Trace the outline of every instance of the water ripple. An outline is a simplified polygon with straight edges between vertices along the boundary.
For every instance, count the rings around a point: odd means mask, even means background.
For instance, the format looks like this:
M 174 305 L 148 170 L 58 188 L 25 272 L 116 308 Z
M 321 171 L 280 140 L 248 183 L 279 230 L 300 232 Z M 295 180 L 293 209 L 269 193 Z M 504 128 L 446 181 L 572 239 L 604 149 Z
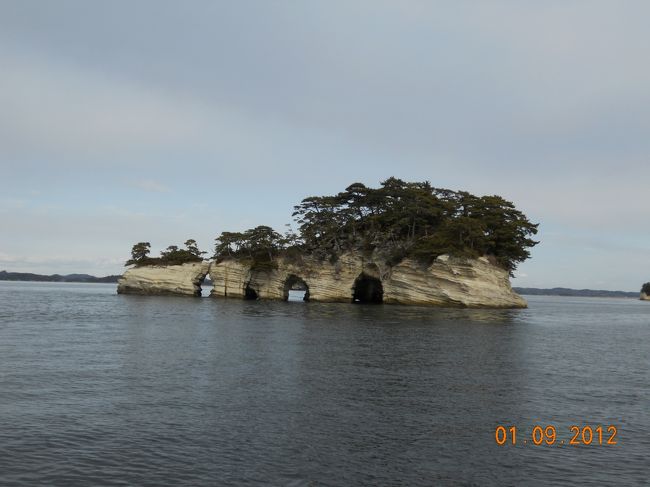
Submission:
M 0 283 L 0 485 L 26 485 L 280 485 L 303 486 L 396 485 L 641 485 L 650 477 L 646 461 L 650 448 L 650 384 L 647 345 L 650 334 L 650 305 L 624 300 L 533 298 L 527 310 L 443 310 L 417 307 L 303 303 L 279 303 L 115 296 L 113 286 L 87 285 Z M 568 439 L 570 424 L 617 424 L 620 438 L 618 446 L 496 446 L 493 431 L 498 424 L 517 424 L 522 440 L 535 424 L 554 424 L 562 438 Z

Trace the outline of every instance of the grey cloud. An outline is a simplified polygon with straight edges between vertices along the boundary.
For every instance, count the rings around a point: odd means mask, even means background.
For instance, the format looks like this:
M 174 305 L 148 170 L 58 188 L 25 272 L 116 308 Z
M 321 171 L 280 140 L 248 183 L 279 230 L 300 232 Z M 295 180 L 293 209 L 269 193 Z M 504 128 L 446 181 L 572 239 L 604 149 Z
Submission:
M 55 64 L 35 56 L 11 54 L 0 51 L 0 61 L 3 66 L 3 76 L 0 80 L 0 103 L 4 108 L 1 136 L 6 150 L 17 154 L 37 151 L 51 155 L 60 154 L 68 157 L 84 159 L 100 155 L 104 156 L 127 150 L 134 151 L 153 146 L 162 148 L 195 142 L 203 118 L 184 103 L 143 88 L 136 84 L 65 66 Z
M 157 181 L 149 179 L 140 180 L 130 184 L 134 187 L 145 191 L 163 193 L 167 193 L 171 190 L 167 186 Z
M 650 106 L 645 88 L 650 77 L 650 69 L 641 61 L 645 46 L 634 41 L 646 28 L 638 22 L 625 22 L 650 10 L 641 3 L 631 2 L 627 15 L 611 15 L 619 10 L 603 2 L 557 2 L 523 5 L 517 2 L 491 2 L 417 3 L 367 2 L 308 4 L 256 2 L 237 9 L 230 3 L 198 3 L 197 9 L 180 9 L 167 2 L 129 4 L 128 15 L 122 16 L 123 3 L 97 5 L 84 2 L 64 2 L 61 7 L 29 12 L 41 22 L 26 22 L 28 7 L 14 8 L 12 24 L 7 31 L 33 49 L 50 51 L 88 69 L 124 73 L 147 85 L 159 87 L 171 100 L 181 92 L 199 98 L 213 118 L 225 106 L 236 106 L 236 111 L 257 121 L 332 134 L 347 145 L 362 145 L 368 152 L 419 163 L 453 158 L 456 163 L 481 168 L 493 163 L 508 167 L 521 163 L 553 163 L 559 153 L 594 150 L 614 152 L 636 144 L 636 153 L 649 148 L 643 138 L 625 136 L 649 129 L 645 113 Z M 171 126 L 164 134 L 181 134 L 195 123 L 204 127 L 212 118 L 200 117 L 194 122 L 170 110 L 165 114 L 152 113 L 158 123 L 126 113 L 115 119 L 135 120 L 121 135 L 133 134 L 146 143 L 147 137 L 138 131 L 166 120 Z M 265 128 L 243 126 L 252 137 L 260 138 Z M 216 129 L 204 135 L 204 139 L 220 132 Z M 61 22 L 72 28 L 60 29 Z

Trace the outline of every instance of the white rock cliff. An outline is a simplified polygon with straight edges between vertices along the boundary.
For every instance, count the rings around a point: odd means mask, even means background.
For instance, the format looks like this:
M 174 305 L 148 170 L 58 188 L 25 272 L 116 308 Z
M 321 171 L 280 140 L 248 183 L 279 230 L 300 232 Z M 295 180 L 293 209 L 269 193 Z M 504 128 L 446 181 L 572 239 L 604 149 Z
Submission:
M 180 295 L 201 296 L 201 284 L 211 267 L 207 261 L 199 263 L 188 263 L 181 265 L 133 267 L 125 272 L 118 282 L 117 293 L 122 294 L 163 295 Z
M 256 268 L 240 261 L 228 259 L 220 262 L 189 264 L 178 266 L 152 266 L 138 267 L 127 270 L 118 284 L 118 293 L 200 295 L 200 284 L 208 273 L 213 282 L 212 297 L 254 298 L 282 300 L 287 298 L 289 290 L 296 287 L 306 288 L 309 301 L 332 302 L 362 301 L 417 305 L 499 308 L 521 308 L 527 306 L 526 301 L 512 290 L 507 271 L 490 263 L 487 258 L 461 259 L 441 255 L 428 267 L 407 259 L 394 266 L 389 266 L 381 260 L 365 258 L 359 254 L 343 254 L 334 264 L 307 256 L 295 259 L 277 258 L 271 267 Z

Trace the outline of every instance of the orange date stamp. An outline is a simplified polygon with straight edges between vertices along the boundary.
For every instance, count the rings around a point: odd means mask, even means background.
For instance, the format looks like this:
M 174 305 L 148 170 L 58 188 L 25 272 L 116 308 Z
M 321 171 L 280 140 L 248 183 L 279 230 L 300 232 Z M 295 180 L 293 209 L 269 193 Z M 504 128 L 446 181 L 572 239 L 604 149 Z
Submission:
M 496 427 L 494 435 L 496 443 L 500 446 L 509 445 L 525 445 L 530 444 L 538 446 L 542 445 L 555 446 L 569 445 L 573 446 L 604 445 L 618 445 L 617 439 L 618 429 L 615 425 L 598 425 L 594 427 L 587 425 L 583 426 L 571 425 L 568 429 L 568 433 L 565 439 L 558 436 L 558 428 L 553 425 L 535 425 L 528 434 L 524 431 L 519 430 L 515 425 L 505 426 L 500 425 Z

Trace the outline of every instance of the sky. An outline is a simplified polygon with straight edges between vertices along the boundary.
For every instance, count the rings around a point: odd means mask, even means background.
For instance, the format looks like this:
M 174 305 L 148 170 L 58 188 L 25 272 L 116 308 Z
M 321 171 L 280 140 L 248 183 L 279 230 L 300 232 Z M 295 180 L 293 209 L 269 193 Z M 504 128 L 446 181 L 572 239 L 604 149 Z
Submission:
M 248 1 L 83 0 L 0 0 L 0 268 L 15 272 L 120 274 L 134 242 L 151 241 L 153 253 L 193 237 L 204 250 L 212 251 L 217 234 L 267 224 L 283 232 L 295 204 L 308 195 L 336 194 L 354 181 L 374 186 L 391 176 L 480 195 L 501 194 L 540 226 L 532 258 L 519 266 L 513 285 L 637 291 L 650 277 L 650 211 L 649 198 L 650 156 L 650 3 L 643 0 L 488 0 Z

